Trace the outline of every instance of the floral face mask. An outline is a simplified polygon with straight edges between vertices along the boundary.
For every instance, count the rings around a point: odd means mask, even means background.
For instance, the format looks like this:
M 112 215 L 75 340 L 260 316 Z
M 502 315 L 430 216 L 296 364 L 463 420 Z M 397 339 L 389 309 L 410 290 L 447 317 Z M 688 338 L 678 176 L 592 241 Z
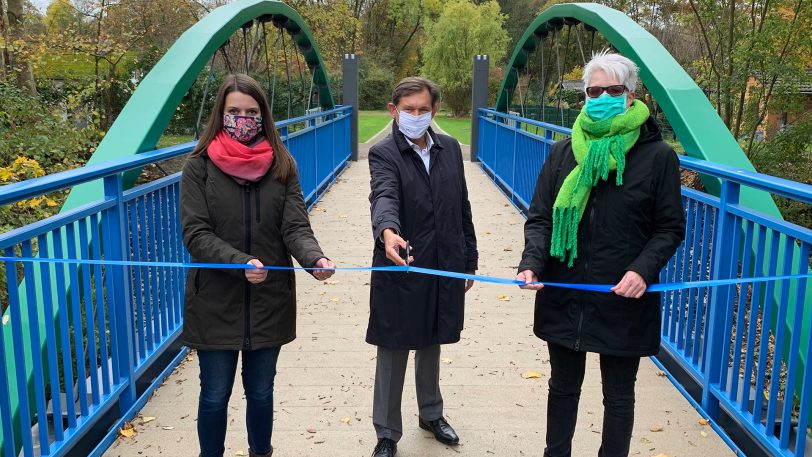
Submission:
M 249 143 L 255 139 L 262 129 L 263 121 L 261 116 L 243 116 L 239 115 L 225 114 L 223 117 L 223 128 L 230 137 L 242 143 Z

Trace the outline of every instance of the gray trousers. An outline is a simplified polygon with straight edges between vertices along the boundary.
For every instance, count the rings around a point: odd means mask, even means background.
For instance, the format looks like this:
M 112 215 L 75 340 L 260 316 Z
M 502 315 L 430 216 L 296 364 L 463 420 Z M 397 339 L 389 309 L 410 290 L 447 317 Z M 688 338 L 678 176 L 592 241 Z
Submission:
M 373 422 L 378 439 L 389 438 L 396 442 L 401 438 L 403 429 L 402 424 L 401 402 L 409 350 L 394 350 L 378 346 L 373 405 Z M 415 378 L 419 417 L 428 421 L 439 419 L 443 414 L 443 402 L 439 387 L 440 345 L 434 345 L 415 351 Z

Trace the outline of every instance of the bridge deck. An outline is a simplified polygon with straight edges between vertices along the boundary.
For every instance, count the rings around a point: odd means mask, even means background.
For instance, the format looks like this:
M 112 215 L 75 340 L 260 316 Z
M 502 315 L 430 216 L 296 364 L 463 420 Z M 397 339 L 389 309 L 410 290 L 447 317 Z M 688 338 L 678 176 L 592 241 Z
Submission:
M 375 348 L 364 342 L 368 307 L 368 274 L 346 273 L 334 276 L 335 284 L 321 284 L 301 273 L 299 279 L 298 339 L 282 349 L 275 389 L 275 420 L 273 440 L 276 456 L 369 456 L 376 440 L 371 419 Z M 502 286 L 477 284 L 468 295 L 465 331 L 461 343 L 443 347 L 442 387 L 446 416 L 462 437 L 456 453 L 471 456 L 538 456 L 544 445 L 546 396 L 549 367 L 545 344 L 532 335 L 532 294 Z M 631 456 L 724 456 L 733 454 L 710 427 L 699 425 L 700 416 L 647 358 L 638 375 L 636 419 Z M 196 415 L 198 392 L 198 362 L 193 354 L 168 378 L 134 422 L 137 433 L 134 438 L 119 438 L 106 456 L 176 456 L 197 454 Z M 369 173 L 366 161 L 353 163 L 311 215 L 313 226 L 326 253 L 343 266 L 367 265 L 371 257 L 368 194 Z M 505 199 L 476 165 L 465 163 L 480 249 L 481 273 L 508 277 L 514 274 L 521 253 L 523 218 Z M 579 456 L 596 455 L 600 440 L 602 413 L 600 377 L 596 356 L 589 357 L 573 454 Z M 448 449 L 418 429 L 413 376 L 407 375 L 404 397 L 404 435 L 397 454 L 404 457 L 450 455 Z M 243 397 L 238 375 L 231 405 L 225 456 L 247 455 Z M 531 369 L 542 374 L 541 379 L 523 379 L 521 374 Z M 144 424 L 142 417 L 156 418 Z M 497 299 L 505 294 L 509 301 Z

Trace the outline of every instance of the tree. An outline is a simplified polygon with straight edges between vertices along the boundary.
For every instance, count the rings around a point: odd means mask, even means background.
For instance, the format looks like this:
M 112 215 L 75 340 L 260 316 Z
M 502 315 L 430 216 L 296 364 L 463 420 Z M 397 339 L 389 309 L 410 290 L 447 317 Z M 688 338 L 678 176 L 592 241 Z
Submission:
M 736 138 L 747 142 L 746 151 L 748 155 L 752 152 L 757 131 L 764 123 L 768 110 L 777 99 L 786 104 L 789 98 L 797 94 L 798 84 L 808 63 L 808 57 L 812 51 L 812 35 L 803 31 L 812 28 L 812 2 L 805 0 L 767 0 L 760 2 L 744 2 L 732 0 L 688 0 L 702 40 L 703 58 L 696 64 L 700 71 L 699 82 L 705 86 L 720 116 Z
M 361 21 L 354 16 L 349 4 L 344 0 L 327 0 L 318 6 L 313 5 L 301 7 L 299 11 L 310 28 L 319 47 L 323 58 L 331 74 L 340 74 L 342 54 L 353 51 L 353 40 L 361 35 Z
M 499 62 L 505 54 L 509 38 L 503 26 L 505 18 L 496 2 L 492 0 L 475 5 L 466 0 L 453 0 L 446 4 L 438 20 L 429 24 L 423 54 L 424 62 L 423 73 L 440 84 L 447 102 L 455 116 L 461 116 L 470 112 L 470 97 L 472 81 L 472 64 L 474 56 L 480 54 L 488 54 L 492 62 Z
M 9 56 L 9 66 L 16 74 L 18 86 L 28 91 L 32 96 L 36 96 L 37 92 L 36 86 L 31 65 L 27 58 L 24 48 L 27 41 L 27 37 L 24 26 L 24 2 L 21 0 L 7 0 L 7 5 L 8 31 L 6 32 L 8 37 L 4 44 Z
M 70 0 L 54 0 L 47 6 L 46 13 L 44 20 L 44 24 L 48 33 L 53 34 L 79 28 L 81 24 L 81 18 L 78 12 L 71 3 Z

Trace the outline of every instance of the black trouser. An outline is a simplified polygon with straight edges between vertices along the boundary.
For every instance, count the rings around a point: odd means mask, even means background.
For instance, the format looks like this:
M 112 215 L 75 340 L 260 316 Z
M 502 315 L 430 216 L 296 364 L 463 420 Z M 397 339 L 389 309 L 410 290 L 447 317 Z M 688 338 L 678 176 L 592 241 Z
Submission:
M 572 448 L 571 444 L 575 429 L 581 388 L 585 372 L 586 352 L 578 352 L 556 344 L 548 343 L 550 357 L 551 373 L 549 384 L 545 457 L 570 457 Z M 600 365 L 603 390 L 604 413 L 601 448 L 598 453 L 599 457 L 628 457 L 634 421 L 634 389 L 640 361 L 640 357 L 623 357 L 600 355 Z

